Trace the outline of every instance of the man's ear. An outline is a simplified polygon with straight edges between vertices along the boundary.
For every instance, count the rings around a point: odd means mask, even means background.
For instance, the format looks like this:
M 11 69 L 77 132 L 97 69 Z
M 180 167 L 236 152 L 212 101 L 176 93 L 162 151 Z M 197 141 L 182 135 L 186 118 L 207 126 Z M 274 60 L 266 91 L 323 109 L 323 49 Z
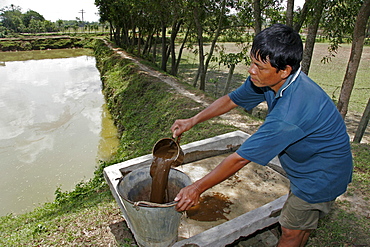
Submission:
M 287 79 L 291 73 L 292 71 L 292 67 L 290 65 L 286 65 L 285 69 L 281 70 L 280 69 L 281 74 L 281 78 L 283 79 Z

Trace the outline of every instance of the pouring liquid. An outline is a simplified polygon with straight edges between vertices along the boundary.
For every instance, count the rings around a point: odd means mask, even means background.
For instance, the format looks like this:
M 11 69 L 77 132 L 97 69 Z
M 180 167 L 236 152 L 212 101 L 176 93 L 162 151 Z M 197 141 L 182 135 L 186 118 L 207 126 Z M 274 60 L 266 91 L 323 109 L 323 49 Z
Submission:
M 150 170 L 150 174 L 152 178 L 152 183 L 150 201 L 151 202 L 162 204 L 166 202 L 166 192 L 167 188 L 168 180 L 168 176 L 171 166 L 176 158 L 177 151 L 178 151 L 176 146 L 164 145 L 155 152 L 153 161 Z

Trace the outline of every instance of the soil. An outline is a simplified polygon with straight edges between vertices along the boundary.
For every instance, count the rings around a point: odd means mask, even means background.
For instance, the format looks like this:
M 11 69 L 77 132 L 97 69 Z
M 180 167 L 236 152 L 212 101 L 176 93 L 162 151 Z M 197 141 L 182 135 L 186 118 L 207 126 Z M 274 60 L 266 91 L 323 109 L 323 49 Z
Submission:
M 123 58 L 130 59 L 134 62 L 146 73 L 156 77 L 170 85 L 174 90 L 183 95 L 190 98 L 206 107 L 211 103 L 211 100 L 203 95 L 198 95 L 192 92 L 179 83 L 178 83 L 176 79 L 170 76 L 163 74 L 140 63 L 138 59 L 132 57 L 124 51 L 120 49 L 112 47 L 111 45 L 107 43 L 117 54 L 120 54 Z M 116 215 L 112 215 L 107 219 L 110 230 L 106 232 L 107 236 L 102 237 L 102 246 L 112 246 L 112 237 L 119 243 L 125 243 L 125 246 L 135 246 L 132 241 L 133 237 L 121 215 L 118 212 Z M 246 133 L 253 134 L 263 122 L 263 120 L 253 119 L 242 114 L 241 115 L 239 110 L 232 110 L 232 111 L 223 115 L 219 121 L 234 125 Z M 346 193 L 337 199 L 341 201 L 348 201 L 351 205 L 350 209 L 361 215 L 370 218 L 368 201 L 364 200 L 361 195 L 354 193 L 350 194 Z M 352 139 L 357 128 L 359 122 L 361 118 L 361 114 L 357 113 L 349 112 L 346 118 L 346 122 L 348 133 Z M 266 114 L 266 106 L 263 103 L 254 109 L 253 113 L 255 116 L 262 117 Z M 370 136 L 369 127 L 368 127 L 361 142 L 362 143 L 370 143 Z

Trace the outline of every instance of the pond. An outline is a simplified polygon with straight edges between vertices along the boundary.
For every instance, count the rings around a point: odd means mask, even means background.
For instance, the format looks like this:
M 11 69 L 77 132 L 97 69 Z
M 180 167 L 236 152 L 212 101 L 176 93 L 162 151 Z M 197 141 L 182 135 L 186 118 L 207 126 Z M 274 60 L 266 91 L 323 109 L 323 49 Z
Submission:
M 87 180 L 92 177 L 99 160 L 105 160 L 112 156 L 118 146 L 117 133 L 109 113 L 105 107 L 105 101 L 101 91 L 101 84 L 99 72 L 95 66 L 95 59 L 92 55 L 90 50 L 82 49 L 74 50 L 58 50 L 0 53 L 0 182 L 0 216 L 12 213 L 24 213 L 42 204 L 53 200 L 56 189 L 60 187 L 63 191 L 73 189 L 77 183 Z

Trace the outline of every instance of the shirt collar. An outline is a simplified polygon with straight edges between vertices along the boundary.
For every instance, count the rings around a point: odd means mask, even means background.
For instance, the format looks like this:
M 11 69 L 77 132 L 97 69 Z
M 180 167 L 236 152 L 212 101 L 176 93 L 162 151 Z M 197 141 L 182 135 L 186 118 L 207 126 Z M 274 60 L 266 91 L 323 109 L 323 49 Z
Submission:
M 283 85 L 279 90 L 275 97 L 276 98 L 282 97 L 285 90 L 286 89 L 296 80 L 301 71 L 301 67 L 299 67 L 299 68 L 295 73 L 295 74 L 289 76 L 285 83 Z

